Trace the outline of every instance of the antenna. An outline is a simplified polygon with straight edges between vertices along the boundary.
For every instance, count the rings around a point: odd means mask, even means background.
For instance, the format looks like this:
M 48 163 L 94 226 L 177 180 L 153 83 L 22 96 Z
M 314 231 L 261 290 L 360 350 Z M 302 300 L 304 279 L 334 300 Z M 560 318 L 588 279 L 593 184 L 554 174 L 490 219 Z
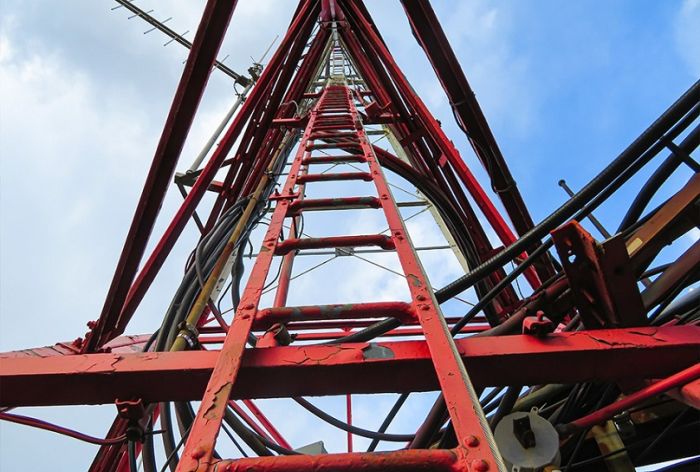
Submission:
M 190 32 L 188 30 L 179 34 L 164 24 L 170 21 L 173 17 L 169 17 L 161 22 L 151 15 L 154 11 L 153 9 L 146 11 L 133 4 L 133 0 L 115 0 L 119 5 L 110 9 L 113 11 L 123 7 L 135 14 L 127 18 L 130 19 L 138 17 L 153 27 L 144 32 L 145 35 L 157 29 L 172 39 L 163 45 L 166 46 L 173 42 L 177 42 L 188 49 L 192 49 L 192 43 L 183 37 Z M 251 79 L 234 71 L 222 62 L 217 60 L 214 64 L 214 67 L 220 70 L 235 80 L 235 82 L 243 86 L 247 86 L 250 83 Z

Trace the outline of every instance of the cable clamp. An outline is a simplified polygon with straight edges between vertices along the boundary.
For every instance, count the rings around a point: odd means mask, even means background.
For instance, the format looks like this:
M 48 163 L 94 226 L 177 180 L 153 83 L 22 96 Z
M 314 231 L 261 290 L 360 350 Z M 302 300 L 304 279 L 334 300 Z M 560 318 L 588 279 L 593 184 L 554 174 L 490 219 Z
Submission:
M 194 349 L 198 347 L 199 343 L 198 339 L 199 333 L 196 327 L 185 321 L 183 321 L 178 324 L 179 333 L 178 336 L 185 340 L 190 349 Z

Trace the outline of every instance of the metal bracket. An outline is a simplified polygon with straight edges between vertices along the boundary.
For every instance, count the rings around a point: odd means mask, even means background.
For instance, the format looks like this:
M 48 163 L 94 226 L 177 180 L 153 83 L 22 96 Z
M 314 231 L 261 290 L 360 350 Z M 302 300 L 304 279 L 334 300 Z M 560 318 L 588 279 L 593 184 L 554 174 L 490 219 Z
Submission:
M 618 235 L 600 244 L 574 220 L 551 232 L 578 309 L 585 328 L 592 329 L 629 327 L 646 325 L 646 321 L 641 296 L 637 287 L 636 278 L 631 266 L 624 239 Z

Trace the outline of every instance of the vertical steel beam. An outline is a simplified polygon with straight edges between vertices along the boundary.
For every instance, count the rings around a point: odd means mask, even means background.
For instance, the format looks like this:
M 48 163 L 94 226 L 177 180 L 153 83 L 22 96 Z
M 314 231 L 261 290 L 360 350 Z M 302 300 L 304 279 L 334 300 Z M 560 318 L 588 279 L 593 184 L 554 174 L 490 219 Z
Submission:
M 236 0 L 209 0 L 205 8 L 189 55 L 181 78 L 145 184 L 99 319 L 95 328 L 88 337 L 82 351 L 88 352 L 93 351 L 109 338 L 117 336 L 122 332 L 117 326 L 118 319 L 141 260 L 190 128 L 229 23 L 237 2 Z

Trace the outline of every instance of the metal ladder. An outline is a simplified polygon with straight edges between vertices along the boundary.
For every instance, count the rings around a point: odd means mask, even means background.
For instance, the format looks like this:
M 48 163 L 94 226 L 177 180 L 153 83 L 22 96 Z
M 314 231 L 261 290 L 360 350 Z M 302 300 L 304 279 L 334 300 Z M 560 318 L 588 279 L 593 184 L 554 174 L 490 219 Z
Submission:
M 187 444 L 178 470 L 190 470 L 193 450 L 197 461 L 211 461 L 214 441 L 219 430 L 225 407 L 238 373 L 250 330 L 259 331 L 290 322 L 341 319 L 345 320 L 394 317 L 406 325 L 421 325 L 459 445 L 454 451 L 458 467 L 450 466 L 446 470 L 499 470 L 502 465 L 493 448 L 493 439 L 474 390 L 427 278 L 409 237 L 395 201 L 363 127 L 361 116 L 354 103 L 351 89 L 344 85 L 328 84 L 312 111 L 283 189 L 270 197 L 277 202 L 259 253 L 211 377 L 190 436 L 199 439 L 199 444 Z M 331 305 L 285 306 L 289 284 L 280 284 L 272 307 L 260 309 L 259 302 L 274 256 L 284 256 L 281 270 L 291 272 L 291 263 L 296 252 L 308 249 L 361 247 L 376 246 L 382 249 L 396 251 L 410 291 L 411 301 L 369 302 Z M 295 217 L 306 211 L 330 208 L 337 210 L 371 208 L 383 210 L 391 235 L 376 234 L 305 238 L 297 234 Z M 313 199 L 304 199 L 304 187 L 315 182 L 354 180 L 374 182 L 377 196 L 365 196 Z M 314 165 L 349 163 L 368 164 L 369 172 L 309 173 Z M 289 237 L 281 241 L 284 220 L 291 217 L 292 223 Z M 315 155 L 315 151 L 338 150 L 338 155 Z M 285 457 L 277 456 L 276 461 L 284 461 Z M 262 462 L 271 458 L 257 458 Z

